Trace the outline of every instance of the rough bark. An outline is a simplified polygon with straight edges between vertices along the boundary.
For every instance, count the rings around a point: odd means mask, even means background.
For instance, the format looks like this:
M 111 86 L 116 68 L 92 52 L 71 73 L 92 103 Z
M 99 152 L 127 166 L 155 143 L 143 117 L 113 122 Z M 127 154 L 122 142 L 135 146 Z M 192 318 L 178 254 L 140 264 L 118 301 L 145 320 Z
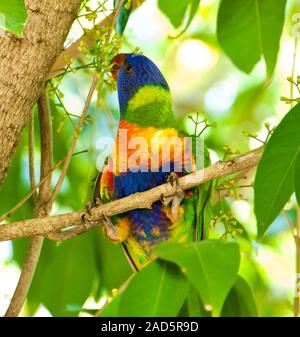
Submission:
M 81 3 L 81 0 L 27 0 L 25 2 L 28 13 L 28 20 L 24 32 L 24 36 L 21 40 L 9 34 L 0 38 L 0 153 L 0 186 L 3 181 L 8 169 L 10 161 L 18 143 L 23 128 L 29 117 L 32 106 L 40 96 L 44 82 L 48 75 L 50 70 L 58 56 L 61 54 L 64 42 Z

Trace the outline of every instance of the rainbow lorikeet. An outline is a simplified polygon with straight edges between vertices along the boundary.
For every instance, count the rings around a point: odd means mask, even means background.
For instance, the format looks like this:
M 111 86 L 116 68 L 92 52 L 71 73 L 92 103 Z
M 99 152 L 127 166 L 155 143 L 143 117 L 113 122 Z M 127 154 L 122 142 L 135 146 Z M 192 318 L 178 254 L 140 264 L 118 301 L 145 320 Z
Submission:
M 104 203 L 127 196 L 134 193 L 144 191 L 167 182 L 176 183 L 176 178 L 188 173 L 184 167 L 176 173 L 176 163 L 182 159 L 182 151 L 176 154 L 176 147 L 183 143 L 187 135 L 181 129 L 173 114 L 171 94 L 166 80 L 156 65 L 147 57 L 137 54 L 119 54 L 111 61 L 111 72 L 117 83 L 118 96 L 120 109 L 120 121 L 116 139 L 114 156 L 108 160 L 108 164 L 99 176 L 96 183 L 94 198 Z M 105 231 L 107 236 L 114 241 L 121 243 L 128 260 L 134 269 L 138 270 L 151 259 L 151 253 L 154 247 L 162 241 L 171 240 L 182 242 L 203 239 L 206 233 L 206 229 L 209 219 L 210 183 L 184 193 L 179 187 L 176 196 L 167 200 L 158 201 L 153 204 L 151 209 L 137 209 L 113 217 L 105 222 Z M 135 140 L 139 140 L 144 145 L 139 148 L 139 158 L 131 161 L 130 168 L 128 164 L 135 151 L 126 145 Z M 169 158 L 164 159 L 161 152 L 164 145 L 168 145 L 174 137 L 180 140 L 171 147 Z M 191 167 L 195 171 L 195 145 L 192 141 Z M 198 154 L 205 157 L 205 166 L 210 162 L 207 150 Z M 125 154 L 119 151 L 126 141 Z M 154 156 L 157 160 L 153 166 Z M 149 146 L 152 152 L 150 157 Z

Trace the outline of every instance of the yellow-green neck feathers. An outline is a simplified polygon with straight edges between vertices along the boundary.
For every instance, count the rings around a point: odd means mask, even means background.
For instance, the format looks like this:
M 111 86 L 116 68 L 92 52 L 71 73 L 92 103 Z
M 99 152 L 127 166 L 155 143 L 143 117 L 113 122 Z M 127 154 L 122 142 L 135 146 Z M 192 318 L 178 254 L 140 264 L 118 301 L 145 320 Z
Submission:
M 133 123 L 142 127 L 146 127 L 151 126 L 161 129 L 166 128 L 177 128 L 178 126 L 176 121 L 173 115 L 172 107 L 171 96 L 169 91 L 159 86 L 153 86 L 148 85 L 141 87 L 129 101 L 126 108 L 124 115 L 122 117 L 128 122 Z

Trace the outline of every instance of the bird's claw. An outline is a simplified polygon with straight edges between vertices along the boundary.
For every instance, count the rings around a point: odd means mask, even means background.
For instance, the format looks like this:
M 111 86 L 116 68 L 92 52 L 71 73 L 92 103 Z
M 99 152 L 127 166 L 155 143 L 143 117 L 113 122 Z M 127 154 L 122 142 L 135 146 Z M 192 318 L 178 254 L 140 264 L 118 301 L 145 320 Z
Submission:
M 117 227 L 112 223 L 111 219 L 104 214 L 102 214 L 101 221 L 104 225 L 104 233 L 110 240 L 120 242 L 121 240 L 121 239 L 117 230 Z
M 110 240 L 115 241 L 120 241 L 120 237 L 117 230 L 116 226 L 114 226 L 110 218 L 106 216 L 103 212 L 101 216 L 98 220 L 94 220 L 88 219 L 92 216 L 91 211 L 93 207 L 102 205 L 100 198 L 96 198 L 94 202 L 94 203 L 89 202 L 86 204 L 85 211 L 81 216 L 81 222 L 83 226 L 85 226 L 102 223 L 104 224 L 104 233 Z
M 169 206 L 171 203 L 171 213 L 174 221 L 178 220 L 179 214 L 179 209 L 181 202 L 184 198 L 185 193 L 184 192 L 180 186 L 178 181 L 178 177 L 176 173 L 175 172 L 171 172 L 166 181 L 170 183 L 172 187 L 175 187 L 176 191 L 175 195 L 169 196 L 166 197 L 162 195 L 161 198 L 161 202 L 162 202 L 164 206 Z
M 95 198 L 94 202 L 95 206 L 100 206 L 104 203 L 102 203 L 100 198 L 96 197 L 98 198 Z
M 110 240 L 115 241 L 119 241 L 119 238 L 118 233 L 110 218 L 104 214 L 102 212 L 100 220 L 98 221 L 104 224 L 104 233 Z M 103 205 L 103 204 L 100 198 L 95 198 L 94 202 L 95 206 L 99 206 Z
M 177 186 L 178 185 L 179 185 L 178 181 L 178 177 L 176 173 L 175 172 L 171 172 L 167 177 L 166 181 L 172 185 L 170 186 L 174 187 L 175 182 Z
M 85 211 L 81 216 L 81 224 L 84 226 L 95 224 L 99 224 L 102 220 L 102 216 L 100 219 L 94 220 L 91 219 L 92 215 L 92 211 L 93 207 L 100 206 L 101 204 L 101 200 L 98 198 L 93 201 L 94 202 L 89 201 L 85 206 Z
M 85 207 L 85 211 L 81 216 L 81 224 L 86 227 L 89 225 L 96 224 L 100 223 L 99 222 L 99 221 L 88 219 L 92 216 L 91 211 L 93 207 L 94 206 L 92 202 L 88 202 Z
M 93 206 L 92 202 L 89 201 L 86 205 L 85 208 L 86 213 L 90 216 L 91 216 L 91 210 Z

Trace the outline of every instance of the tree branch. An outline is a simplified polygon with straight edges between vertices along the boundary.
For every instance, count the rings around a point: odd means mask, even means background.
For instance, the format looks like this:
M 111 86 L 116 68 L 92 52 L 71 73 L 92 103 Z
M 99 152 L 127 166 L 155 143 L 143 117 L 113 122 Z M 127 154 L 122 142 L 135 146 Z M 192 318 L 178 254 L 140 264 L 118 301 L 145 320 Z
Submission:
M 51 116 L 47 94 L 45 92 L 38 100 L 39 115 L 41 148 L 41 154 L 40 181 L 44 180 L 39 189 L 39 192 L 35 201 L 34 216 L 40 218 L 48 215 L 51 210 L 52 204 L 49 200 L 49 196 L 51 187 L 51 175 L 53 151 L 52 150 L 52 127 Z M 43 244 L 44 238 L 43 236 L 36 236 L 31 239 L 20 277 L 12 299 L 5 315 L 5 316 L 10 317 L 18 316 L 22 308 L 30 288 L 40 255 Z M 34 143 L 34 137 L 32 132 L 29 135 L 29 142 L 32 146 Z M 30 178 L 33 174 L 34 166 L 31 162 L 30 169 Z M 35 189 L 35 184 L 34 180 L 30 180 L 32 184 L 31 189 Z M 33 120 L 31 123 L 32 128 L 31 129 L 33 132 Z M 31 156 L 33 159 L 33 151 Z
M 42 181 L 44 177 L 46 179 L 41 185 L 39 189 L 39 198 L 36 207 L 36 215 L 41 218 L 49 213 L 52 207 L 52 203 L 53 202 L 49 201 L 51 188 L 52 174 L 53 149 L 52 130 L 52 124 L 51 115 L 48 96 L 47 93 L 43 93 L 39 99 L 38 103 L 39 109 L 39 113 L 40 133 L 41 141 L 40 145 L 41 151 L 40 181 Z
M 40 254 L 43 243 L 44 238 L 40 236 L 34 238 L 30 241 L 27 253 L 25 259 L 24 264 L 18 283 L 11 301 L 9 306 L 5 314 L 5 317 L 17 317 L 19 314 L 22 308 L 30 287 Z
M 32 110 L 28 125 L 28 150 L 29 168 L 30 182 L 31 190 L 33 190 L 32 199 L 34 203 L 35 204 L 37 200 L 38 196 L 36 188 L 36 183 L 34 165 L 34 114 Z
M 160 200 L 161 196 L 170 196 L 175 194 L 175 189 L 169 182 L 141 193 L 136 193 L 127 197 L 99 206 L 95 207 L 91 209 L 91 215 L 85 217 L 88 221 L 86 224 L 82 225 L 82 216 L 86 211 L 79 211 L 60 215 L 50 216 L 40 219 L 32 219 L 20 221 L 10 224 L 5 224 L 0 227 L 0 241 L 16 239 L 22 237 L 30 237 L 38 235 L 46 236 L 71 226 L 78 226 L 68 231 L 70 232 L 76 228 L 75 233 L 77 235 L 88 230 L 90 228 L 97 226 L 103 214 L 107 216 L 111 216 L 139 208 L 150 208 L 155 201 Z M 257 149 L 243 154 L 226 161 L 220 161 L 209 167 L 195 172 L 180 178 L 179 181 L 180 187 L 184 190 L 190 189 L 206 182 L 254 167 L 258 164 L 262 154 L 262 148 Z M 65 234 L 66 232 L 60 232 Z

